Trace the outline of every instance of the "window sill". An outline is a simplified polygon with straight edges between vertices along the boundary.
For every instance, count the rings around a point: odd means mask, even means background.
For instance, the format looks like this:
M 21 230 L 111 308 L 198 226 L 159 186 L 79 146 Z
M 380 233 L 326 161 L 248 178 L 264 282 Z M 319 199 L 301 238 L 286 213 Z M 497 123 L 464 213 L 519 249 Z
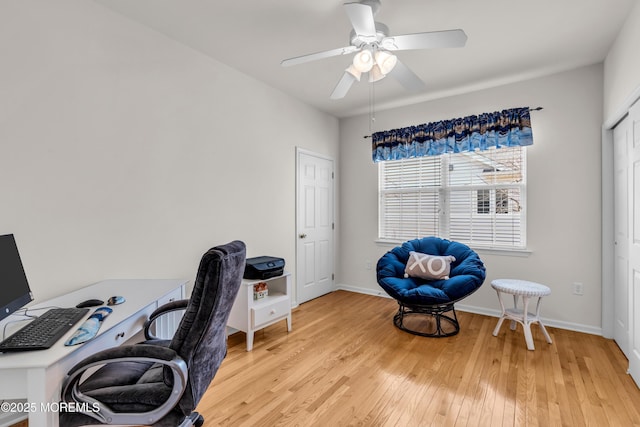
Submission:
M 470 246 L 473 250 L 479 253 L 506 256 L 523 257 L 527 257 L 533 252 L 528 249 L 517 249 L 507 248 L 493 247 L 495 248 L 487 247 L 476 247 Z M 388 246 L 392 247 L 399 246 L 405 241 L 399 241 L 384 239 L 376 239 L 375 243 L 382 246 Z
M 520 249 L 498 248 L 473 247 L 471 248 L 480 253 L 504 256 L 525 257 L 531 256 L 532 251 L 528 249 Z

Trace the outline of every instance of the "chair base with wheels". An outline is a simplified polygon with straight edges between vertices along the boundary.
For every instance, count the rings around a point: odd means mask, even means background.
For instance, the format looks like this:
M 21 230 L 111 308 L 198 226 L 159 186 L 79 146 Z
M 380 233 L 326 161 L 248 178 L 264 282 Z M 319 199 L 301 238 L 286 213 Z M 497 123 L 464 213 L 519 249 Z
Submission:
M 435 237 L 427 237 L 420 239 L 410 240 L 391 250 L 381 257 L 377 265 L 377 279 L 380 286 L 392 297 L 398 301 L 399 308 L 393 319 L 394 325 L 402 330 L 415 335 L 430 337 L 447 337 L 455 335 L 461 330 L 455 310 L 454 304 L 477 290 L 485 280 L 485 268 L 477 253 L 464 244 Z M 442 273 L 446 268 L 447 272 L 431 278 L 407 275 L 407 271 L 417 265 L 421 268 L 430 268 L 443 260 L 451 264 L 435 268 L 435 273 Z
M 180 426 L 181 427 L 187 427 L 191 426 L 196 427 L 202 427 L 204 423 L 204 419 L 203 416 L 196 412 L 194 412 L 188 416 Z

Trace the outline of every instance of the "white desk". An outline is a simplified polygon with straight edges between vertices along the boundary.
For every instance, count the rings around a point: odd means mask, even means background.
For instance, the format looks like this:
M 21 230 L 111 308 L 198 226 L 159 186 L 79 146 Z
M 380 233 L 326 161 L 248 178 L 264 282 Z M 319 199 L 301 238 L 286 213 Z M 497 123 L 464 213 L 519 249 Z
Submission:
M 95 298 L 105 301 L 112 296 L 117 295 L 126 297 L 126 302 L 112 307 L 113 311 L 104 321 L 97 336 L 92 340 L 79 346 L 65 347 L 64 343 L 75 331 L 75 326 L 49 350 L 0 354 L 0 400 L 27 398 L 28 403 L 35 403 L 38 410 L 28 413 L 29 425 L 35 427 L 58 426 L 58 412 L 43 412 L 38 409 L 50 402 L 59 402 L 61 383 L 66 374 L 77 362 L 90 355 L 102 350 L 120 345 L 141 331 L 149 314 L 159 306 L 174 299 L 185 298 L 185 280 L 107 280 L 29 307 L 30 311 L 35 308 L 52 306 L 69 307 L 85 300 Z M 15 320 L 18 316 L 10 316 L 0 323 L 0 332 L 7 321 Z M 14 330 L 24 325 L 24 321 L 15 324 Z M 12 331 L 13 324 L 7 327 L 7 337 Z M 87 317 L 94 311 L 96 307 L 88 312 Z

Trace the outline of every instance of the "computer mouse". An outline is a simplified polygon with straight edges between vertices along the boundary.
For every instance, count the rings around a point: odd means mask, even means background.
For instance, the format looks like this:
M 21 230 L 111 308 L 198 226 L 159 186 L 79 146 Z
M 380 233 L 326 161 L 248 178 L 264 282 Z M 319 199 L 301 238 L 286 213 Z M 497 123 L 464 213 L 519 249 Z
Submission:
M 124 303 L 126 301 L 124 297 L 120 296 L 112 296 L 107 300 L 108 305 L 116 305 Z
M 85 301 L 84 301 L 77 304 L 76 307 L 77 308 L 95 307 L 96 306 L 102 305 L 105 303 L 101 300 L 97 299 L 90 299 Z

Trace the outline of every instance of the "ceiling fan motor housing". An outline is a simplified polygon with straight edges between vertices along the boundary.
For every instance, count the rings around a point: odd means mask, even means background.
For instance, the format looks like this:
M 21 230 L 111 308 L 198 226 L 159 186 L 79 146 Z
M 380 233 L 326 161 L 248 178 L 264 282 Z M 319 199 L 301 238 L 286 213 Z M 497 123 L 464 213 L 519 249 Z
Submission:
M 376 33 L 375 37 L 359 35 L 352 29 L 350 33 L 350 44 L 357 47 L 362 47 L 366 45 L 370 45 L 379 46 L 384 38 L 388 37 L 389 31 L 388 27 L 384 23 L 375 22 Z

